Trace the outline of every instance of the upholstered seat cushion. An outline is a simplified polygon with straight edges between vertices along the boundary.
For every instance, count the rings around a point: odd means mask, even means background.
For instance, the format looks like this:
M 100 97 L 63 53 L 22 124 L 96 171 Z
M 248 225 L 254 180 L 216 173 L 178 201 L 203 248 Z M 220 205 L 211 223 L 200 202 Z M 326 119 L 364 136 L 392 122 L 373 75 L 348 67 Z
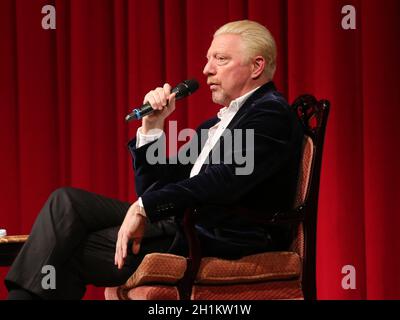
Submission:
M 271 280 L 279 280 L 292 279 L 300 276 L 301 270 L 301 258 L 296 252 L 267 252 L 243 257 L 239 259 L 232 260 L 209 257 L 202 258 L 199 270 L 196 279 L 196 283 L 201 284 L 217 284 L 240 283 L 255 282 Z M 123 287 L 125 290 L 150 283 L 175 284 L 182 278 L 186 269 L 186 260 L 184 257 L 171 254 L 157 253 L 152 253 L 146 255 L 138 268 Z
M 125 290 L 146 284 L 153 283 L 172 284 L 170 285 L 176 284 L 178 280 L 182 278 L 186 269 L 186 258 L 181 256 L 171 254 L 159 253 L 151 253 L 146 255 L 137 269 L 127 281 L 123 287 Z
M 117 287 L 110 287 L 105 289 L 105 300 L 176 300 L 180 298 L 177 288 L 173 286 L 182 278 L 186 269 L 186 258 L 184 257 L 171 254 L 159 253 L 150 253 L 145 256 L 137 269 L 127 281 L 124 285 Z
M 231 260 L 209 257 L 202 258 L 198 274 L 195 283 L 201 285 L 242 284 L 254 282 L 261 282 L 271 280 L 287 280 L 299 278 L 301 271 L 301 258 L 296 252 L 267 252 L 248 256 L 239 259 Z M 138 268 L 122 287 L 114 288 L 110 288 L 106 293 L 106 299 L 147 299 L 149 295 L 156 297 L 155 299 L 177 299 L 179 295 L 173 286 L 182 278 L 186 269 L 186 258 L 172 254 L 156 253 L 152 253 L 146 255 Z
M 235 260 L 231 260 L 209 257 L 203 258 L 196 279 L 196 284 L 236 284 L 254 282 L 259 282 L 271 280 L 284 280 L 298 278 L 301 273 L 301 258 L 296 252 L 268 252 L 247 256 Z

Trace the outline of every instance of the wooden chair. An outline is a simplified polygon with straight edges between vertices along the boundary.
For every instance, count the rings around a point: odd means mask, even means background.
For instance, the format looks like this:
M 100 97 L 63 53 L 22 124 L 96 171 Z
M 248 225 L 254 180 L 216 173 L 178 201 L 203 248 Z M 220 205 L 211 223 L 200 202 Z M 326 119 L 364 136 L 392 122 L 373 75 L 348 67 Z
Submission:
M 243 257 L 236 260 L 227 260 L 201 256 L 199 243 L 194 227 L 193 215 L 190 209 L 185 212 L 183 224 L 189 247 L 189 257 L 184 257 L 168 254 L 155 253 L 147 255 L 137 270 L 122 287 L 106 288 L 105 295 L 106 299 L 158 300 L 179 299 L 207 300 L 212 299 L 224 300 L 269 299 L 316 299 L 316 234 L 319 186 L 323 146 L 329 110 L 329 101 L 325 100 L 318 101 L 311 95 L 302 95 L 295 100 L 292 107 L 304 128 L 305 132 L 296 199 L 292 210 L 288 212 L 277 212 L 271 220 L 264 222 L 268 224 L 291 224 L 294 228 L 293 241 L 288 251 L 268 252 Z

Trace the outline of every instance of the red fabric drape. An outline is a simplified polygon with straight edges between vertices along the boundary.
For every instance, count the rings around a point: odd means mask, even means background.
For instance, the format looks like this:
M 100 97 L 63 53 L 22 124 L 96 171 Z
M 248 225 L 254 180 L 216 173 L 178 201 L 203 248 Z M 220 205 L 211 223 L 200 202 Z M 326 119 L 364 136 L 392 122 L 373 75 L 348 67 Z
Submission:
M 327 131 L 322 170 L 318 227 L 317 266 L 318 299 L 400 299 L 400 241 L 396 231 L 400 224 L 399 186 L 400 178 L 397 123 L 400 112 L 397 106 L 400 96 L 398 89 L 399 59 L 400 2 L 396 0 L 302 0 L 187 0 L 154 1 L 128 0 L 0 0 L 0 227 L 7 229 L 10 234 L 28 233 L 39 210 L 52 190 L 61 186 L 70 185 L 124 200 L 135 200 L 132 168 L 125 143 L 135 134 L 138 123 L 126 124 L 123 119 L 132 106 L 140 105 L 146 91 L 167 81 L 174 85 L 187 77 L 199 78 L 202 87 L 195 95 L 178 103 L 177 111 L 169 119 L 178 121 L 178 129 L 194 127 L 220 109 L 210 102 L 210 95 L 201 72 L 213 32 L 221 25 L 232 20 L 247 18 L 255 20 L 267 26 L 275 36 L 279 51 L 276 85 L 292 101 L 299 94 L 308 92 L 331 101 L 332 109 Z M 45 30 L 41 28 L 42 6 L 53 4 L 57 11 L 56 30 Z M 351 4 L 356 8 L 356 30 L 345 30 L 341 28 L 342 6 Z M 356 288 L 348 291 L 341 287 L 343 265 L 353 265 L 356 271 Z M 103 298 L 102 289 L 89 288 L 86 298 Z M 0 294 L 4 299 L 6 292 L 1 282 Z M 8 269 L 1 268 L 2 279 Z

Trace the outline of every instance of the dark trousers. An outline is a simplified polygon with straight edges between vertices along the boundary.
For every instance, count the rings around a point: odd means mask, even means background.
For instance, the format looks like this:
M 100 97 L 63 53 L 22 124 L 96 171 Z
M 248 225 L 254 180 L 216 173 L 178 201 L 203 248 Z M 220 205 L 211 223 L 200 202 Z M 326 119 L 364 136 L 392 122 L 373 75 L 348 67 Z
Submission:
M 83 297 L 87 283 L 99 286 L 117 286 L 123 284 L 131 276 L 147 253 L 154 252 L 166 252 L 180 254 L 185 254 L 185 244 L 180 242 L 182 238 L 178 227 L 173 220 L 166 220 L 155 223 L 147 223 L 146 229 L 139 254 L 135 255 L 130 250 L 124 266 L 120 271 L 114 264 L 115 246 L 118 232 L 127 211 L 131 204 L 108 198 L 82 190 L 73 188 L 60 188 L 53 192 L 40 212 L 33 226 L 28 240 L 17 257 L 5 279 L 5 283 L 8 289 L 15 287 L 21 287 L 45 299 L 79 299 Z M 47 265 L 54 266 L 56 289 L 44 289 L 42 283 L 43 278 L 49 273 L 41 268 Z

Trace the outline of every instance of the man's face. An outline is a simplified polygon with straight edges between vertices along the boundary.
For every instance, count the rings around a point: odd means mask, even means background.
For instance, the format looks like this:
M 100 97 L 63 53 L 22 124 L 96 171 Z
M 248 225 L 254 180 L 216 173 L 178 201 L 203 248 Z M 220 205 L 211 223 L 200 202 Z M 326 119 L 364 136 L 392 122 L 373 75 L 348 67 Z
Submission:
M 215 37 L 212 42 L 207 54 L 208 61 L 204 68 L 203 72 L 207 77 L 207 83 L 211 89 L 213 102 L 224 106 L 228 106 L 230 102 L 244 94 L 252 88 L 250 87 L 252 66 L 248 59 L 246 59 L 246 51 L 240 35 L 232 34 L 222 34 Z

